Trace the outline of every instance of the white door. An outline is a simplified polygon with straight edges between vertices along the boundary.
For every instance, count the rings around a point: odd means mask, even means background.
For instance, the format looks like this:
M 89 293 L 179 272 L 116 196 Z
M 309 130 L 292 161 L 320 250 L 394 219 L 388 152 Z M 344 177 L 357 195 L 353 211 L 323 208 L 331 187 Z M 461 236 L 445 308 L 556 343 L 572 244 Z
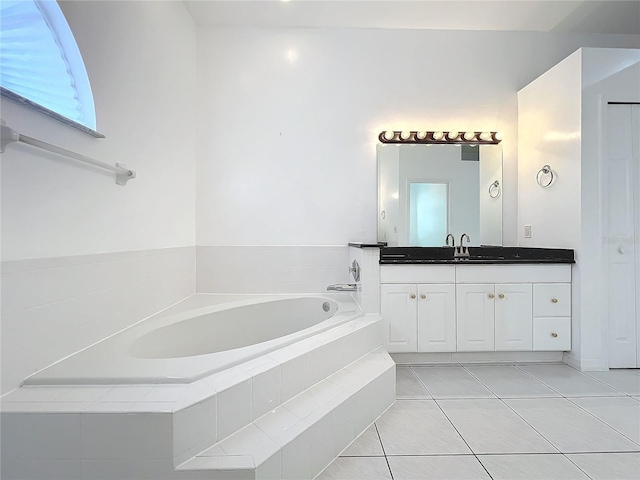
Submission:
M 456 329 L 455 306 L 455 286 L 451 284 L 426 284 L 418 286 L 418 352 L 456 352 Z
M 495 284 L 495 349 L 505 351 L 532 350 L 533 319 L 532 314 L 532 284 Z
M 417 298 L 416 285 L 410 284 L 381 284 L 381 315 L 385 326 L 383 339 L 386 349 L 390 352 L 417 352 Z
M 639 366 L 639 347 L 638 314 L 640 281 L 638 279 L 638 236 L 640 232 L 640 210 L 638 206 L 640 196 L 638 139 L 640 135 L 640 105 L 609 105 L 607 123 L 607 144 L 605 172 L 605 214 L 604 225 L 606 233 L 604 241 L 606 269 L 607 306 L 606 312 L 609 328 L 609 368 L 626 368 Z
M 457 351 L 494 351 L 494 329 L 495 293 L 493 284 L 461 284 L 456 286 L 457 347 Z

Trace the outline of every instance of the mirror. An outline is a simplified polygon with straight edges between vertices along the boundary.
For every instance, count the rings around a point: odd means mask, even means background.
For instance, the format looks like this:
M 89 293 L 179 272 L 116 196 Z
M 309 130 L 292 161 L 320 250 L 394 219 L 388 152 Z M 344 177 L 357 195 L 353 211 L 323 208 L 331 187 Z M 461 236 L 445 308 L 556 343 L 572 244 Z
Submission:
M 378 178 L 378 242 L 386 242 L 388 246 L 442 246 L 446 244 L 446 235 L 451 232 L 458 246 L 462 234 L 467 232 L 471 241 L 468 245 L 502 245 L 502 147 L 498 145 L 440 145 L 413 144 L 409 145 L 379 144 L 377 148 Z

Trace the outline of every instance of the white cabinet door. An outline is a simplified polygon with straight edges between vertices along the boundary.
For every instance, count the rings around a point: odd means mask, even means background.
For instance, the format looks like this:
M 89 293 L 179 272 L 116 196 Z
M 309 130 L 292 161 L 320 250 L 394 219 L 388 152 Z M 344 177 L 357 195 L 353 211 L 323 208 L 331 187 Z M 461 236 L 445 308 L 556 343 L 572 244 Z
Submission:
M 495 350 L 507 351 L 532 350 L 532 334 L 533 330 L 532 313 L 532 284 L 495 284 Z
M 418 285 L 418 352 L 452 352 L 456 350 L 456 329 L 455 306 L 455 286 L 451 284 Z
M 457 351 L 494 351 L 494 311 L 495 305 L 493 284 L 465 284 L 456 286 L 457 345 Z
M 392 353 L 417 351 L 417 298 L 416 285 L 400 284 L 381 284 L 381 314 L 385 326 L 383 339 L 386 349 Z

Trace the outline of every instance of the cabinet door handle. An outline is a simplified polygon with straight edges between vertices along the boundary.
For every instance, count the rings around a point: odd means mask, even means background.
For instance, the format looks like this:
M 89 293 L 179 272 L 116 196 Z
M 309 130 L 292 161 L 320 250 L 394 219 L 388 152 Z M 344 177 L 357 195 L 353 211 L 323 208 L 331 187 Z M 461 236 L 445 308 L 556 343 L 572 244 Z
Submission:
M 551 336 L 554 338 L 557 338 L 558 336 L 558 334 L 554 332 L 552 334 L 551 332 Z
M 558 303 L 558 299 L 556 298 L 552 298 L 551 301 L 553 303 Z
M 410 297 L 411 299 L 415 299 L 416 297 L 416 295 L 415 294 L 411 294 Z
M 488 293 L 488 298 L 492 299 L 496 296 L 495 295 L 490 293 L 489 295 Z
M 426 294 L 421 294 L 421 298 L 424 299 L 428 298 L 427 297 Z
M 499 294 L 499 298 L 502 299 L 506 298 L 505 297 L 505 295 L 503 294 Z

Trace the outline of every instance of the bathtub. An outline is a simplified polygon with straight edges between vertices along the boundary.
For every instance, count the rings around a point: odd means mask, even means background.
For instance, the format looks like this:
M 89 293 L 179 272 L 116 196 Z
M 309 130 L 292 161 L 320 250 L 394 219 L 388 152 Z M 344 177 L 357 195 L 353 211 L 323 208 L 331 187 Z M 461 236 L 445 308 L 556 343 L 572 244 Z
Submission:
M 172 308 L 169 314 L 158 314 L 34 374 L 25 380 L 25 385 L 102 385 L 125 384 L 167 384 L 190 383 L 278 349 L 359 317 L 363 312 L 350 294 L 340 294 L 281 296 L 207 296 L 212 304 L 195 308 Z

